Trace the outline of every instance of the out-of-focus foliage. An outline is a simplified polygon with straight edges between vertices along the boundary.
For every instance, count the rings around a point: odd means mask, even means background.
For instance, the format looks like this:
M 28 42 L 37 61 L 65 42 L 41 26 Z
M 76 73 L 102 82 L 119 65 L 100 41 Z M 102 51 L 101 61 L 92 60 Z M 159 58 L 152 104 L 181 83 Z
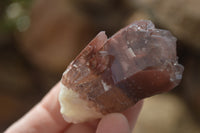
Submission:
M 0 31 L 1 35 L 3 32 L 4 34 L 6 33 L 13 32 L 11 31 L 18 29 L 16 30 L 22 31 L 26 30 L 30 24 L 30 19 L 28 10 L 30 7 L 32 1 L 30 0 L 3 0 L 1 1 L 0 2 Z

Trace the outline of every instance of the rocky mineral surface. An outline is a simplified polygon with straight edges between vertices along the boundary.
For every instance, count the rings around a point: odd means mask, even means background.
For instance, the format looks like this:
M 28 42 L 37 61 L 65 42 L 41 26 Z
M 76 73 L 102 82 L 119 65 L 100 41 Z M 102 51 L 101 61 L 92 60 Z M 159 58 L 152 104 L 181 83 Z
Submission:
M 140 20 L 142 21 L 137 21 L 122 29 L 110 38 L 108 39 L 104 32 L 100 32 L 68 67 L 63 75 L 62 82 L 63 85 L 60 97 L 61 105 L 61 112 L 68 117 L 72 117 L 68 114 L 68 110 L 74 109 L 71 105 L 69 109 L 69 102 L 71 102 L 70 95 L 68 92 L 77 94 L 76 96 L 86 102 L 85 105 L 98 112 L 97 117 L 101 117 L 101 114 L 105 114 L 113 112 L 120 112 L 135 104 L 139 100 L 171 89 L 178 85 L 182 77 L 183 67 L 177 62 L 176 49 L 176 39 L 168 30 L 156 29 L 152 22 L 147 20 Z M 92 118 L 87 118 L 75 120 L 83 110 L 81 112 L 73 111 L 77 113 L 73 118 L 67 121 L 77 122 L 84 121 Z

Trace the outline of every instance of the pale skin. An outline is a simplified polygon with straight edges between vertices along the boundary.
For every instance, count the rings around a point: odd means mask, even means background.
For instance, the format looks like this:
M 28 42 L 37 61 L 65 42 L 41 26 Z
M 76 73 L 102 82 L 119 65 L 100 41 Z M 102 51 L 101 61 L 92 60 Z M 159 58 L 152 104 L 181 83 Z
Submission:
M 138 102 L 136 105 L 130 108 L 122 113 L 112 113 L 105 116 L 101 119 L 83 123 L 78 124 L 74 124 L 68 123 L 65 121 L 60 113 L 60 107 L 58 99 L 58 95 L 60 90 L 59 83 L 58 84 L 54 86 L 48 94 L 34 107 L 27 114 L 17 121 L 6 130 L 5 133 L 131 133 L 134 127 L 140 111 L 142 107 L 143 101 Z

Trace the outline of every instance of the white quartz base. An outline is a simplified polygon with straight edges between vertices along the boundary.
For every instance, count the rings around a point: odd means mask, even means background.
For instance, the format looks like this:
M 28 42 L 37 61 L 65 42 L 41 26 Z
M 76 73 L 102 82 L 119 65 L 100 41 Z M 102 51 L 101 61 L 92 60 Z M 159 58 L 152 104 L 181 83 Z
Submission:
M 59 95 L 59 99 L 61 107 L 60 111 L 66 121 L 70 123 L 78 123 L 87 121 L 100 118 L 103 116 L 100 112 L 98 112 L 93 108 L 89 108 L 87 105 L 87 101 L 85 101 L 79 98 L 79 94 L 78 94 L 70 89 L 69 89 L 62 84 L 61 85 L 61 90 Z

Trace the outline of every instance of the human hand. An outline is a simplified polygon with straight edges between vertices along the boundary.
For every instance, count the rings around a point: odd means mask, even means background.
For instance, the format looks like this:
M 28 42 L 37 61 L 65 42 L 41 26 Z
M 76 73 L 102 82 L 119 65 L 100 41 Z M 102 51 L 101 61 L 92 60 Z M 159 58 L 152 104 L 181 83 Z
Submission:
M 76 124 L 67 123 L 63 118 L 61 114 L 60 113 L 60 107 L 58 99 L 58 95 L 60 90 L 59 83 L 57 85 L 53 87 L 51 91 L 45 96 L 41 102 L 40 102 L 24 116 L 8 128 L 5 132 L 6 133 L 131 133 L 133 129 L 140 111 L 142 107 L 143 102 L 141 101 L 121 114 L 122 113 L 112 113 L 105 116 L 100 120 L 96 120 L 94 121 Z

